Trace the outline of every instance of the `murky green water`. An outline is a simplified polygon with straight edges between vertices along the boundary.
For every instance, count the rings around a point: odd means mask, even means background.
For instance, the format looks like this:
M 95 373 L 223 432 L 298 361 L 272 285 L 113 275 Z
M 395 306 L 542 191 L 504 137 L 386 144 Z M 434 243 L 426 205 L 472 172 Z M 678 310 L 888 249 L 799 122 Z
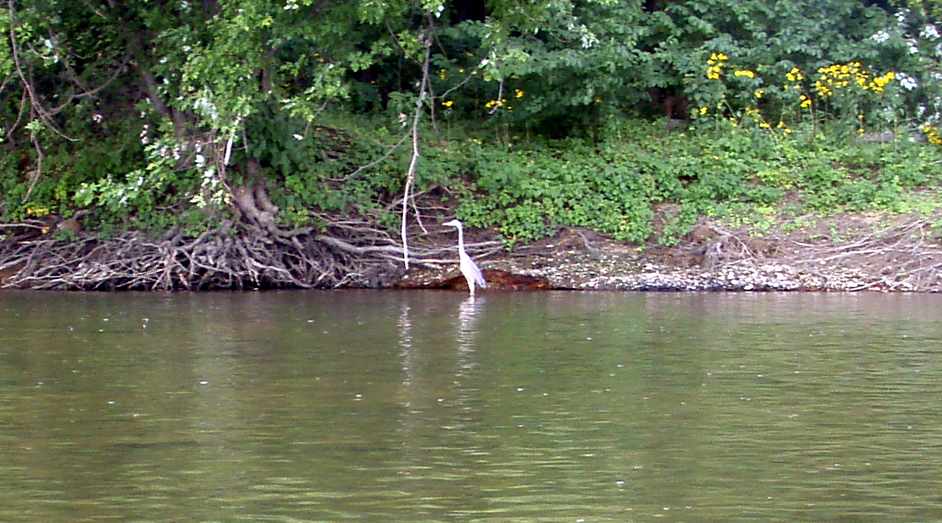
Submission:
M 866 295 L 532 293 L 486 295 L 473 303 L 454 292 L 375 292 L 166 295 L 18 293 L 0 292 L 0 521 L 331 521 L 354 519 L 377 521 L 645 521 L 657 518 L 673 521 L 921 521 L 942 520 L 942 297 Z

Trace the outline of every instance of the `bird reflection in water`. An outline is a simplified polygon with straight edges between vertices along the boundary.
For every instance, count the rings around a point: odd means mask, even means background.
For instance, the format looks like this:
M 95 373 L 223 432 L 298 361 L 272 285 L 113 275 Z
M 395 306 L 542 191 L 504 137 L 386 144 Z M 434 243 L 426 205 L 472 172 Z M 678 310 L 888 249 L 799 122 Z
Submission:
M 459 304 L 457 330 L 458 374 L 474 368 L 477 364 L 474 358 L 475 346 L 475 337 L 478 332 L 477 325 L 482 307 L 486 302 L 486 298 L 475 299 L 471 294 Z
M 403 385 L 407 386 L 413 382 L 415 378 L 415 364 L 414 360 L 412 324 L 410 316 L 411 306 L 405 299 L 400 304 L 400 312 L 397 324 L 397 328 L 399 336 L 400 362 L 403 378 Z

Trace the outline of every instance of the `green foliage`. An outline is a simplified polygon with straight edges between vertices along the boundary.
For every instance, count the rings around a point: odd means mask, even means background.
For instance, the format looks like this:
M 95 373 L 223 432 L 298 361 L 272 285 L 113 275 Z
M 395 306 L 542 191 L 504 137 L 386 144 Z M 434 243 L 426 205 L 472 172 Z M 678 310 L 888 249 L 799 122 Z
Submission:
M 193 219 L 189 215 L 181 212 L 190 201 L 180 201 L 179 195 L 193 195 L 199 186 L 198 178 L 193 171 L 177 171 L 171 142 L 159 141 L 145 147 L 146 158 L 139 168 L 128 172 L 124 169 L 116 169 L 103 176 L 96 177 L 93 181 L 85 181 L 72 191 L 65 191 L 64 195 L 71 194 L 74 205 L 83 208 L 93 208 L 96 212 L 96 220 L 108 229 L 132 228 L 158 232 Z
M 14 63 L 11 51 L 9 47 L 5 45 L 0 46 L 0 78 L 5 78 L 13 72 L 14 68 Z M 9 34 L 10 22 L 10 18 L 9 14 L 5 9 L 0 12 L 0 34 Z
M 24 174 L 19 172 L 20 163 L 27 164 L 34 160 L 35 151 L 28 149 L 21 151 L 19 155 L 4 155 L 4 160 L 0 164 L 0 182 L 2 186 L 3 202 L 1 220 L 19 220 L 38 215 L 36 209 L 42 209 L 42 214 L 72 215 L 77 203 L 72 199 L 84 184 L 96 184 L 113 176 L 121 176 L 137 166 L 143 166 L 144 159 L 132 127 L 123 121 L 115 124 L 117 133 L 107 139 L 82 143 L 62 142 L 45 151 L 44 174 L 37 181 L 28 200 L 26 196 L 29 187 Z
M 407 141 L 390 154 L 407 129 L 417 100 L 426 43 L 431 42 L 430 95 L 424 108 L 416 190 L 442 187 L 461 201 L 457 213 L 471 225 L 497 228 L 509 244 L 544 237 L 562 226 L 589 227 L 626 241 L 643 242 L 659 229 L 662 242 L 675 242 L 702 213 L 765 228 L 784 203 L 818 213 L 851 210 L 924 211 L 934 205 L 923 189 L 939 184 L 939 149 L 898 140 L 888 144 L 856 144 L 857 132 L 890 129 L 904 137 L 911 128 L 935 129 L 942 118 L 937 0 L 908 0 L 909 11 L 858 0 L 685 0 L 666 2 L 583 0 L 446 2 L 442 0 L 355 0 L 348 2 L 301 0 L 101 4 L 63 0 L 16 2 L 15 24 L 8 7 L 0 10 L 0 107 L 2 219 L 13 220 L 91 207 L 100 229 L 183 227 L 193 233 L 230 215 L 228 186 L 250 181 L 264 183 L 281 212 L 278 219 L 287 226 L 315 225 L 323 213 L 360 213 L 391 227 L 397 218 L 385 208 L 400 195 L 411 152 Z M 12 64 L 12 34 L 44 108 L 35 108 Z M 683 133 L 669 133 L 647 118 L 695 116 L 695 125 Z M 848 86 L 838 87 L 849 64 L 859 64 Z M 35 187 L 29 184 L 40 162 L 44 158 Z
M 519 147 L 483 146 L 469 142 L 466 148 L 475 172 L 474 193 L 463 200 L 457 214 L 471 226 L 498 228 L 508 244 L 535 240 L 552 234 L 561 226 L 587 227 L 626 241 L 641 242 L 652 239 L 654 211 L 661 203 L 678 206 L 676 211 L 660 217 L 664 225 L 658 241 L 671 244 L 686 233 L 700 215 L 713 216 L 734 225 L 769 230 L 789 205 L 789 212 L 831 213 L 849 211 L 913 212 L 934 209 L 932 198 L 921 195 L 920 188 L 942 182 L 937 166 L 942 157 L 938 149 L 903 141 L 890 144 L 860 144 L 819 140 L 809 144 L 805 132 L 784 136 L 734 128 L 703 128 L 667 135 L 659 126 L 631 120 L 600 145 L 571 140 Z

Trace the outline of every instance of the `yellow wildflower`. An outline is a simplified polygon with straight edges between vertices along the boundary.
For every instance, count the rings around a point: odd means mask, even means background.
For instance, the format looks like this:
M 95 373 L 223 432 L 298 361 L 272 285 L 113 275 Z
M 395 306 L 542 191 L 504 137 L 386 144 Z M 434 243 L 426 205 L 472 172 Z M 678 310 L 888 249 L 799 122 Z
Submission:
M 707 69 L 706 74 L 708 79 L 713 80 L 719 80 L 721 75 L 723 74 L 723 67 L 729 58 L 725 53 L 710 53 L 710 57 L 707 61 Z
M 754 91 L 754 95 L 756 99 L 761 99 L 764 95 L 764 89 L 759 88 L 761 89 L 757 89 Z
M 857 61 L 841 64 L 835 64 L 817 69 L 818 77 L 815 83 L 815 89 L 818 96 L 823 97 L 834 95 L 836 91 L 850 87 L 855 84 L 860 89 L 878 94 L 882 93 L 888 84 L 895 79 L 895 73 L 891 71 L 880 76 L 872 77 L 870 73 L 862 67 L 861 63 Z
M 35 205 L 28 205 L 26 208 L 26 214 L 32 217 L 42 217 L 47 216 L 51 213 L 48 207 Z
M 524 95 L 525 94 L 523 90 L 519 89 L 516 89 L 515 92 L 515 98 L 522 98 Z
M 738 77 L 751 78 L 749 79 L 755 78 L 755 74 L 753 71 L 749 70 L 738 70 L 733 74 L 737 77 Z
M 720 79 L 722 72 L 723 67 L 721 63 L 717 65 L 712 65 L 707 68 L 707 72 L 706 74 L 707 78 L 712 80 L 716 80 Z
M 454 102 L 453 100 L 447 100 L 442 102 L 442 106 L 443 106 L 446 108 L 450 108 L 453 106 Z
M 699 116 L 703 116 L 709 113 L 709 107 L 705 106 L 703 106 L 698 109 Z
M 812 102 L 810 98 L 809 98 L 805 95 L 801 95 L 800 98 L 800 107 L 804 109 L 808 109 L 812 106 Z
M 866 87 L 876 93 L 882 93 L 885 87 L 891 82 L 895 79 L 895 73 L 892 71 L 890 71 L 881 76 L 874 78 Z
M 786 79 L 790 82 L 799 82 L 803 80 L 804 76 L 801 71 L 798 67 L 793 67 L 786 75 Z
M 710 56 L 707 62 L 708 66 L 706 73 L 707 78 L 711 80 L 716 80 L 720 79 L 724 62 L 728 60 L 728 56 L 723 53 L 717 53 L 713 52 Z
M 942 145 L 942 135 L 937 127 L 927 124 L 922 127 L 922 130 L 925 135 L 928 142 L 935 145 Z

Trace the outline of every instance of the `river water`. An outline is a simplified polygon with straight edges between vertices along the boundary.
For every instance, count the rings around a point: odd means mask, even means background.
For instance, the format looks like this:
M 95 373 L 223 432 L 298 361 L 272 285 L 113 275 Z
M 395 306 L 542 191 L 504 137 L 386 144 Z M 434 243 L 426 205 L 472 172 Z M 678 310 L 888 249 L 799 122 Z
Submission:
M 925 521 L 942 519 L 942 297 L 923 295 L 537 293 L 485 294 L 473 302 L 460 293 L 352 291 L 184 294 L 0 293 L 0 521 L 483 521 Z

